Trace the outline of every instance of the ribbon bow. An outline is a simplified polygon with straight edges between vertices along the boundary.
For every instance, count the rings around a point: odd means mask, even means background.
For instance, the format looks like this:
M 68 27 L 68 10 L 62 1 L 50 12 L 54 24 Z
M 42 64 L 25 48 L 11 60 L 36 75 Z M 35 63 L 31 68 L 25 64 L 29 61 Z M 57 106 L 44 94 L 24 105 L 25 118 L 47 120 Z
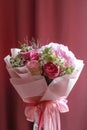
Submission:
M 29 106 L 25 108 L 25 114 L 27 118 L 27 120 L 34 122 L 36 122 L 38 125 L 38 130 L 41 130 L 42 126 L 44 126 L 44 130 L 59 130 L 61 129 L 60 122 L 60 111 L 61 113 L 68 112 L 69 110 L 67 103 L 67 101 L 64 97 L 62 98 L 57 99 L 59 100 L 53 101 L 45 101 L 38 103 L 40 104 L 34 105 L 36 104 L 30 105 L 29 103 Z

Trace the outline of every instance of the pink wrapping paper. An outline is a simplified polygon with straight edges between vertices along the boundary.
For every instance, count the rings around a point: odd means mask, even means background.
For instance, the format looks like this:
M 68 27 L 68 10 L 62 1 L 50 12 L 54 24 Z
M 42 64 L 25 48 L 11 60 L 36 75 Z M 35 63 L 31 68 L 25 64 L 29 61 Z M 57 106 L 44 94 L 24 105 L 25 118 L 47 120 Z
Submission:
M 80 75 L 83 68 L 84 64 L 82 60 L 76 59 L 76 64 L 75 69 L 73 73 L 69 75 L 65 75 L 54 79 L 48 86 L 44 77 L 45 76 L 37 75 L 39 76 L 32 75 L 26 65 L 23 67 L 21 67 L 13 68 L 9 61 L 10 57 L 9 55 L 5 57 L 4 60 L 6 63 L 6 67 L 11 78 L 10 77 L 10 81 L 24 102 L 30 103 L 29 104 L 29 105 L 25 110 L 25 114 L 28 120 L 30 121 L 37 122 L 39 125 L 38 130 L 40 130 L 43 124 L 44 126 L 44 130 L 60 130 L 60 119 L 59 112 L 65 112 L 69 111 L 69 109 L 67 105 L 67 101 L 66 99 L 69 94 L 77 81 Z M 11 49 L 12 56 L 14 57 L 18 53 L 19 49 Z
M 77 59 L 76 64 L 77 62 L 76 67 L 74 71 L 71 75 L 65 75 L 61 77 L 56 78 L 52 81 L 50 85 L 48 87 L 45 79 L 43 76 L 32 76 L 26 66 L 23 67 L 13 68 L 9 66 L 9 62 L 7 61 L 9 61 L 8 57 L 9 56 L 5 57 L 5 61 L 7 64 L 7 69 L 11 77 L 10 80 L 12 84 L 16 90 L 23 100 L 26 98 L 31 97 L 41 96 L 41 101 L 48 100 L 56 100 L 61 97 L 64 96 L 66 96 L 67 97 L 71 91 L 79 77 L 84 65 L 83 61 Z

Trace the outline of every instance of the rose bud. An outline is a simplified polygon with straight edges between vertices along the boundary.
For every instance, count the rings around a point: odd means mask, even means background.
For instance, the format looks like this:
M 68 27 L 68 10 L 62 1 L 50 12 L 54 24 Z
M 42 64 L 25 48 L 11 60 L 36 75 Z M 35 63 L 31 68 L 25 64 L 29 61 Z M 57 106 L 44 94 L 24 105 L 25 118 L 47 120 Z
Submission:
M 39 62 L 36 60 L 31 60 L 31 61 L 27 63 L 27 66 L 28 68 L 32 74 L 33 75 L 37 75 L 41 74 L 41 68 Z

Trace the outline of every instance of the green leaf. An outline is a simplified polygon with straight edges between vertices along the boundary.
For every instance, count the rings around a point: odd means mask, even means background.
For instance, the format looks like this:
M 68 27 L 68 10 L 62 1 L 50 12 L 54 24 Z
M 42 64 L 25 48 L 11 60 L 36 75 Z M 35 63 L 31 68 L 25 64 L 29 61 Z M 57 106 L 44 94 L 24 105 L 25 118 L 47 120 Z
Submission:
M 70 74 L 74 71 L 74 67 L 72 66 L 70 66 L 66 68 L 65 71 L 66 74 Z
M 42 52 L 44 54 L 52 54 L 52 52 L 51 47 L 48 48 L 47 46 Z
M 28 45 L 26 43 L 22 43 L 24 44 L 21 44 L 21 51 L 29 51 Z

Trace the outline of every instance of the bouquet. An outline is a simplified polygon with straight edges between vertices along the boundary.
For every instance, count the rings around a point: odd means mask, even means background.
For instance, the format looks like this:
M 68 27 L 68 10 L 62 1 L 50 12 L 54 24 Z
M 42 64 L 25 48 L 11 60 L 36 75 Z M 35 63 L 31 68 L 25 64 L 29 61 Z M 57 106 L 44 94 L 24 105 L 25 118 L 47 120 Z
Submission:
M 28 103 L 28 105 L 25 109 L 25 114 L 27 118 L 27 120 L 34 122 L 38 125 L 37 129 L 40 130 L 43 126 L 45 130 L 60 130 L 61 126 L 60 125 L 60 117 L 59 113 L 68 112 L 69 110 L 67 103 L 67 97 L 71 91 L 79 77 L 84 65 L 83 61 L 76 58 L 74 54 L 67 48 L 69 47 L 62 45 L 64 44 L 52 43 L 47 44 L 49 45 L 40 46 L 34 42 L 29 46 L 29 45 L 25 43 L 21 45 L 20 49 L 16 48 L 11 49 L 11 56 L 9 55 L 4 58 L 4 60 L 6 63 L 6 67 L 10 75 L 10 81 L 20 96 L 23 100 L 23 101 Z M 34 126 L 36 130 L 36 126 L 34 125 Z

